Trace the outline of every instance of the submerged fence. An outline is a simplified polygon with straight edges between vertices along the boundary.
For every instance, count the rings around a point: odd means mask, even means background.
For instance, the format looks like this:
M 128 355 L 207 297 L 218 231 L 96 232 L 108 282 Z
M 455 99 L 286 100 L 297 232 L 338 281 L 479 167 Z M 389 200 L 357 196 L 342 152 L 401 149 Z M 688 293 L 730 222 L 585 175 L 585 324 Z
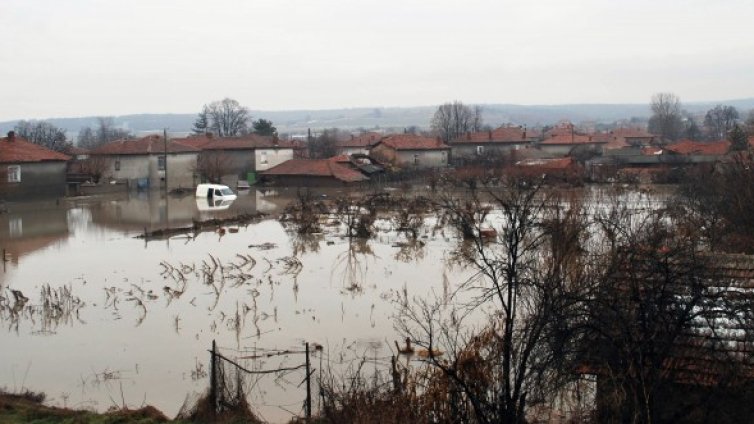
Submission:
M 253 354 L 244 354 L 231 358 L 223 354 L 213 339 L 210 355 L 209 393 L 207 397 L 210 415 L 216 416 L 243 411 L 257 412 L 255 406 L 278 407 L 295 416 L 304 416 L 307 421 L 314 415 L 313 402 L 317 402 L 319 415 L 337 410 L 343 399 L 354 393 L 375 390 L 381 393 L 401 393 L 406 383 L 408 362 L 405 366 L 398 363 L 399 357 L 393 354 L 385 356 L 355 354 L 351 359 L 350 354 L 340 351 L 332 355 L 317 344 L 304 343 L 303 349 L 294 348 L 283 350 L 256 348 L 236 351 Z M 275 375 L 277 381 L 281 380 L 299 389 L 306 389 L 301 401 L 301 409 L 294 411 L 285 408 L 299 403 L 295 401 L 286 405 L 259 403 L 253 390 L 259 378 L 268 375 Z M 297 358 L 292 364 L 286 364 L 283 358 L 276 368 L 264 368 L 264 361 L 277 357 L 291 357 Z M 304 375 L 302 380 L 287 381 L 285 377 L 294 374 L 298 376 L 302 371 Z M 319 360 L 319 369 L 312 367 L 313 358 Z M 247 360 L 258 361 L 251 366 L 245 365 Z
M 252 370 L 225 356 L 219 352 L 215 341 L 213 339 L 210 355 L 210 386 L 209 397 L 211 413 L 216 415 L 227 411 L 231 411 L 246 407 L 247 403 L 244 387 L 245 376 L 272 374 L 282 373 L 305 369 L 305 379 L 301 382 L 306 384 L 306 397 L 304 401 L 304 412 L 307 419 L 312 417 L 312 376 L 315 370 L 311 366 L 309 342 L 306 342 L 304 351 L 292 351 L 288 350 L 268 353 L 261 355 L 268 357 L 295 354 L 304 354 L 306 359 L 303 363 L 287 367 L 281 367 L 272 369 Z M 244 357 L 244 359 L 253 359 L 261 356 L 256 355 Z

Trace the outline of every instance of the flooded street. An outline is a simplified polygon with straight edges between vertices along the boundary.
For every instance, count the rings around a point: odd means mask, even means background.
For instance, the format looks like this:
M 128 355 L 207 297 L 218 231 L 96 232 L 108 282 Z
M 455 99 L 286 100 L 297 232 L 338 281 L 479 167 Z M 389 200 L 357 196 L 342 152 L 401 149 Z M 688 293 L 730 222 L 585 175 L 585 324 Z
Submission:
M 304 341 L 323 346 L 313 357 L 315 372 L 323 367 L 344 367 L 361 358 L 372 358 L 374 369 L 386 365 L 398 336 L 393 323 L 398 295 L 443 297 L 473 274 L 473 270 L 454 264 L 449 255 L 459 241 L 455 230 L 434 226 L 434 217 L 426 215 L 416 243 L 407 242 L 390 219 L 376 219 L 376 235 L 368 240 L 348 240 L 339 226 L 326 226 L 322 234 L 301 236 L 277 220 L 279 212 L 295 199 L 295 192 L 283 193 L 254 191 L 244 192 L 230 205 L 214 206 L 190 196 L 165 198 L 157 194 L 63 200 L 59 203 L 17 204 L 0 216 L 0 244 L 8 258 L 0 275 L 1 326 L 0 384 L 11 390 L 29 389 L 46 392 L 50 403 L 63 406 L 104 410 L 114 405 L 137 407 L 144 403 L 154 405 L 170 416 L 177 414 L 184 401 L 207 389 L 210 346 L 215 339 L 222 353 L 255 370 L 302 365 Z M 254 411 L 268 421 L 279 422 L 301 413 L 305 395 L 302 369 L 283 375 L 264 375 L 249 383 L 249 398 Z M 140 234 L 170 227 L 190 227 L 195 220 L 219 219 L 260 212 L 269 214 L 247 225 L 229 225 L 196 234 L 178 234 L 166 240 L 144 240 Z M 639 208 L 654 208 L 666 195 L 626 192 L 621 200 Z M 585 203 L 602 209 L 605 199 L 592 192 Z M 273 350 L 290 350 L 291 355 L 264 355 Z
M 53 203 L 16 205 L 0 217 L 0 241 L 8 259 L 0 279 L 0 294 L 4 297 L 2 314 L 0 383 L 12 391 L 23 387 L 46 392 L 51 404 L 104 410 L 114 404 L 134 406 L 149 403 L 174 416 L 189 394 L 207 389 L 208 349 L 214 338 L 227 356 L 239 357 L 252 348 L 301 350 L 305 341 L 322 345 L 324 350 L 313 359 L 317 365 L 322 358 L 335 364 L 362 356 L 384 358 L 396 337 L 392 321 L 395 293 L 424 296 L 431 290 L 441 294 L 450 282 L 466 279 L 471 271 L 452 267 L 445 257 L 455 236 L 450 230 L 433 233 L 429 225 L 422 229 L 420 245 L 403 244 L 388 222 L 376 222 L 380 230 L 372 240 L 350 243 L 331 227 L 321 235 L 303 237 L 285 229 L 274 215 L 293 199 L 290 195 L 254 191 L 243 193 L 228 209 L 211 210 L 191 196 L 163 199 L 160 195 L 81 199 Z M 305 393 L 299 385 L 303 371 L 281 378 L 263 376 L 250 393 L 253 408 L 267 420 L 280 421 L 301 410 Z M 245 226 L 227 226 L 224 235 L 214 231 L 201 232 L 195 238 L 179 235 L 167 240 L 146 241 L 134 237 L 157 228 L 190 226 L 193 221 L 258 212 L 272 215 Z M 244 362 L 248 367 L 269 368 L 302 363 L 303 355 L 296 354 Z M 28 299 L 23 311 L 10 311 L 18 295 Z

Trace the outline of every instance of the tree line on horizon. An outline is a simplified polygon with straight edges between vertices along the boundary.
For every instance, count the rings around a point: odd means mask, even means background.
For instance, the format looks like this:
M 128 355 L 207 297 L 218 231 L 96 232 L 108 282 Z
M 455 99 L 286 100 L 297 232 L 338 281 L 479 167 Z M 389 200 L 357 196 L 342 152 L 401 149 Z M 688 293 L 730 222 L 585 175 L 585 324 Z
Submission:
M 703 117 L 696 116 L 683 109 L 680 98 L 672 93 L 656 93 L 651 97 L 650 106 L 652 114 L 647 123 L 647 130 L 659 136 L 663 142 L 672 142 L 681 139 L 704 141 L 730 140 L 737 149 L 744 148 L 747 136 L 754 136 L 754 108 L 744 117 L 734 106 L 719 104 L 708 110 Z M 113 117 L 98 117 L 96 125 L 81 127 L 76 142 L 68 137 L 65 130 L 45 120 L 20 120 L 13 128 L 18 136 L 55 151 L 65 152 L 75 145 L 89 149 L 120 139 L 127 139 L 134 136 L 130 131 L 116 125 Z M 255 134 L 265 136 L 277 135 L 277 130 L 272 121 L 261 118 L 253 121 L 249 109 L 233 99 L 225 98 L 204 105 L 196 117 L 191 130 L 194 135 L 211 134 L 218 137 L 233 137 Z M 469 132 L 476 132 L 493 129 L 490 125 L 485 125 L 482 118 L 483 107 L 479 105 L 468 105 L 456 100 L 438 106 L 431 119 L 428 135 L 436 136 L 447 142 Z M 311 140 L 316 146 L 314 156 L 326 157 L 334 151 L 334 145 L 339 135 L 337 127 L 323 131 Z M 419 127 L 405 128 L 407 133 L 420 133 Z

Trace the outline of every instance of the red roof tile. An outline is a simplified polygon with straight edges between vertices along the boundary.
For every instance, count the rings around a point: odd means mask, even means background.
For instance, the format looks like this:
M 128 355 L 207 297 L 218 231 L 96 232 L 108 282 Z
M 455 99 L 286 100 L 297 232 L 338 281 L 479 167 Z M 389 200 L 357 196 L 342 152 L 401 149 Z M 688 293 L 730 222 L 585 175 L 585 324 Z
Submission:
M 56 152 L 36 144 L 30 142 L 16 135 L 11 142 L 8 137 L 0 138 L 0 163 L 25 163 L 51 161 L 69 161 L 70 157 L 62 153 Z
M 659 155 L 663 153 L 663 149 L 659 147 L 655 146 L 648 146 L 641 149 L 641 154 L 645 156 L 648 156 Z
M 604 136 L 594 135 L 565 134 L 551 136 L 542 141 L 540 144 L 545 145 L 572 145 L 583 144 L 602 143 L 606 143 Z
M 571 123 L 567 121 L 561 122 L 553 128 L 552 128 L 545 133 L 545 139 L 553 136 L 565 135 L 569 136 L 576 131 L 575 126 Z
M 642 129 L 636 128 L 617 128 L 604 135 L 607 142 L 606 148 L 611 149 L 618 149 L 632 146 L 628 139 L 644 139 L 650 143 L 655 136 L 652 134 Z
M 293 143 L 285 141 L 275 141 L 271 136 L 251 135 L 239 137 L 226 137 L 222 138 L 211 136 L 201 135 L 174 139 L 175 142 L 203 150 L 248 150 L 264 148 L 295 148 Z
M 400 134 L 387 136 L 381 140 L 378 144 L 383 144 L 396 150 L 447 150 L 451 148 L 438 139 L 408 134 Z
M 168 140 L 167 150 L 163 139 L 160 135 L 151 135 L 139 139 L 123 140 L 114 141 L 98 147 L 89 152 L 93 155 L 140 155 L 159 154 L 165 152 L 165 149 L 169 153 L 186 153 L 199 152 L 198 148 L 176 142 L 175 140 Z
M 347 166 L 341 164 L 332 159 L 291 159 L 276 166 L 260 173 L 263 175 L 305 176 L 331 177 L 344 182 L 357 182 L 369 180 L 368 178 L 359 172 Z
M 722 140 L 714 142 L 697 142 L 689 140 L 681 140 L 679 142 L 666 146 L 666 150 L 681 155 L 725 155 L 729 150 L 730 146 L 730 142 L 726 140 Z
M 466 135 L 452 141 L 450 143 L 472 143 L 476 144 L 481 143 L 524 143 L 533 138 L 538 137 L 538 131 L 535 136 L 532 132 L 520 127 L 500 127 L 493 130 L 480 132 L 468 133 Z
M 341 140 L 337 141 L 336 146 L 342 148 L 367 148 L 375 144 L 381 140 L 385 135 L 375 132 L 367 132 L 357 136 L 353 136 L 347 140 Z

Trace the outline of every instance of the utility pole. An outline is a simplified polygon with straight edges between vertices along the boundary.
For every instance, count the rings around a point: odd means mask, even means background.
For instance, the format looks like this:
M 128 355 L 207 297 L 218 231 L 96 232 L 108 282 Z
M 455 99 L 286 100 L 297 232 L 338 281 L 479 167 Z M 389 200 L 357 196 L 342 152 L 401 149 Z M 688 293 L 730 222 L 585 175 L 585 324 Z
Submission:
M 168 179 L 168 151 L 167 128 L 164 128 L 163 131 L 164 145 L 163 164 L 164 182 L 165 204 L 165 218 L 166 222 L 165 224 L 166 228 L 169 227 L 170 221 L 169 214 Z M 169 236 L 166 240 L 167 245 L 169 246 Z
M 211 358 L 210 379 L 210 397 L 211 413 L 213 416 L 216 412 L 217 402 L 217 385 L 216 352 L 216 343 L 214 339 L 212 342 Z
M 166 194 L 167 194 L 168 188 L 168 163 L 167 148 L 168 150 L 167 141 L 167 128 L 163 128 L 164 150 L 164 156 L 163 154 L 164 161 L 164 170 L 163 168 L 164 173 L 165 189 Z

